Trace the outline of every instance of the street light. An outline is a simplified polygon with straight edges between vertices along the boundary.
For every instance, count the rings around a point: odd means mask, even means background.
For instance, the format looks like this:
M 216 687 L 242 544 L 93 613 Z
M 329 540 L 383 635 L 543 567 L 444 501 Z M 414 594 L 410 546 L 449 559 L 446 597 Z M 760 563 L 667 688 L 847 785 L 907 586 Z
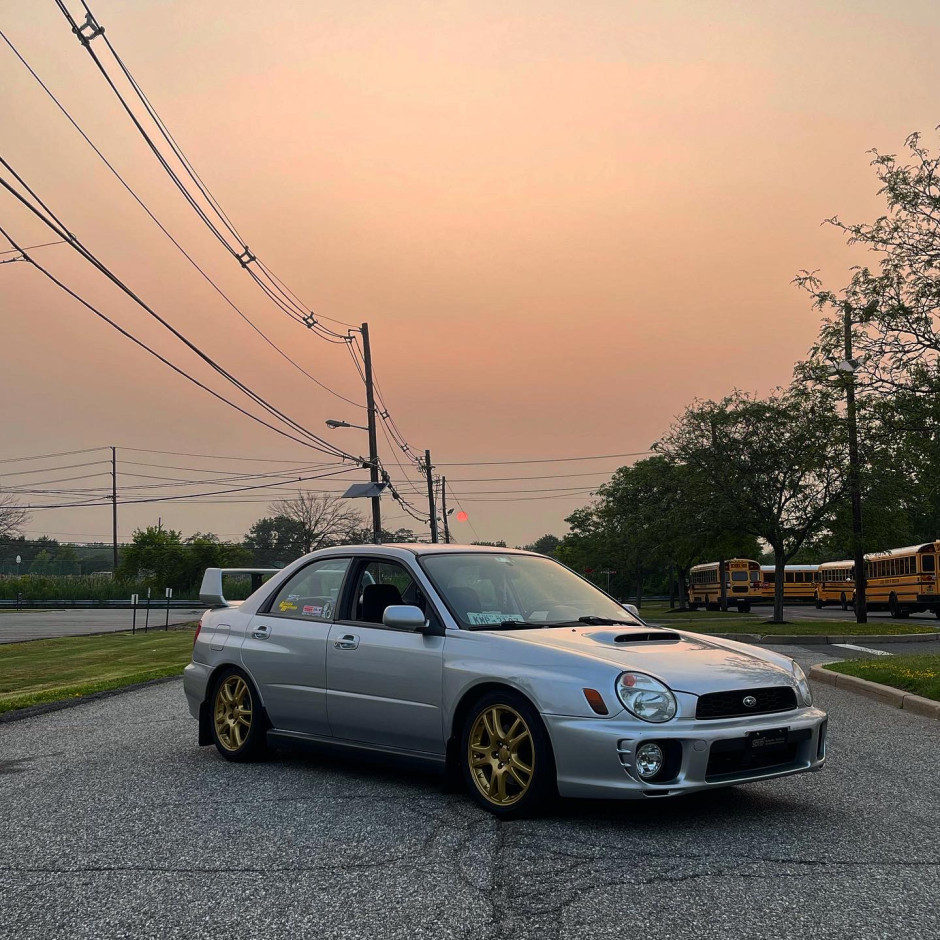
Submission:
M 369 437 L 369 448 L 370 452 L 369 463 L 370 479 L 375 495 L 371 496 L 373 523 L 373 541 L 376 545 L 382 542 L 381 511 L 379 480 L 379 469 L 376 437 L 374 405 L 372 401 L 371 383 L 368 385 L 368 397 L 370 401 L 369 418 L 369 426 L 361 426 L 334 419 L 328 419 L 325 423 L 330 429 L 345 428 L 353 428 L 366 431 Z
M 341 428 L 354 428 L 366 431 L 369 431 L 368 427 L 351 424 L 347 422 L 333 419 L 329 419 L 325 421 L 326 426 L 332 429 Z

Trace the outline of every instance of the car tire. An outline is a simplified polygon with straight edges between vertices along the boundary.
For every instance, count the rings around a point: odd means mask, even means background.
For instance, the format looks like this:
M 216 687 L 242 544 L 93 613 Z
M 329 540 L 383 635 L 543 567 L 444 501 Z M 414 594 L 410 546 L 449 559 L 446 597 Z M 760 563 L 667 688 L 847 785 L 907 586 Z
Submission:
M 557 793 L 555 764 L 550 740 L 539 714 L 524 696 L 509 689 L 489 692 L 473 703 L 461 729 L 459 751 L 461 773 L 468 792 L 477 804 L 500 819 L 511 819 L 531 815 L 541 808 Z
M 229 761 L 244 762 L 259 760 L 267 754 L 266 738 L 267 722 L 257 692 L 246 674 L 235 667 L 227 667 L 221 671 L 213 685 L 209 705 L 209 721 L 212 740 L 220 754 Z

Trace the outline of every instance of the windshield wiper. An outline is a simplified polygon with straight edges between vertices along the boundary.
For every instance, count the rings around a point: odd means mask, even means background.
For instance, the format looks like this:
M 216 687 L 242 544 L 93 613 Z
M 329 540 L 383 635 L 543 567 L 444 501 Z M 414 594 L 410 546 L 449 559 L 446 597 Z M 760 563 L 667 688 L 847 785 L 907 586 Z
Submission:
M 589 615 L 579 617 L 577 622 L 592 625 L 620 625 L 637 626 L 641 625 L 635 620 L 626 621 L 624 620 L 600 617 L 600 616 Z

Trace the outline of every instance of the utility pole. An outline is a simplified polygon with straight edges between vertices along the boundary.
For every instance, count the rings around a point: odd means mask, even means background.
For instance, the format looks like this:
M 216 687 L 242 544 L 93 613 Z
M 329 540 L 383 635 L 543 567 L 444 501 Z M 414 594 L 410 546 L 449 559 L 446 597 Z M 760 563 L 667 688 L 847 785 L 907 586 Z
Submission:
M 367 423 L 369 448 L 370 480 L 376 486 L 379 482 L 379 472 L 376 429 L 376 414 L 372 368 L 371 351 L 368 324 L 363 322 L 361 329 L 363 344 L 363 359 L 364 363 L 368 420 Z M 380 497 L 377 493 L 372 499 L 373 539 L 374 544 L 380 544 L 382 540 L 381 507 Z
M 118 565 L 118 522 L 117 499 L 116 470 L 116 447 L 111 446 L 112 459 L 111 463 L 112 487 L 112 530 L 113 552 L 113 566 L 114 576 L 116 576 Z
M 856 623 L 861 624 L 867 623 L 867 609 L 865 563 L 862 541 L 862 517 L 858 443 L 857 412 L 855 394 L 855 366 L 852 355 L 852 308 L 847 301 L 843 304 L 844 326 L 844 352 L 848 369 L 846 383 L 847 420 L 849 440 L 849 476 L 852 517 L 852 533 L 855 588 L 855 605 Z
M 429 505 L 431 534 L 433 543 L 439 543 L 436 504 L 434 494 L 431 458 L 429 450 L 425 450 L 425 470 L 427 481 Z
M 442 516 L 443 521 L 444 537 L 445 544 L 450 544 L 450 540 L 448 518 L 446 502 L 446 477 L 441 477 L 441 484 Z

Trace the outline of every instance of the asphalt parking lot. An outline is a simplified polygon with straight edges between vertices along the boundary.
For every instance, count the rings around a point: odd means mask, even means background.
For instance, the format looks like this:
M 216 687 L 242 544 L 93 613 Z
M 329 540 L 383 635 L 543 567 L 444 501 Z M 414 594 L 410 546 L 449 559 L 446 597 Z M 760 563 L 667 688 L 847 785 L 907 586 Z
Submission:
M 130 609 L 84 609 L 80 610 L 40 610 L 0 611 L 0 643 L 18 642 L 55 637 L 84 635 L 132 630 L 134 612 Z M 168 623 L 173 624 L 198 620 L 206 607 L 194 607 L 190 609 L 170 609 Z M 154 606 L 149 613 L 149 629 L 162 629 L 167 619 L 166 609 Z M 143 629 L 148 620 L 145 609 L 137 610 L 136 624 L 138 629 Z
M 665 802 L 612 803 L 566 802 L 539 819 L 499 824 L 459 794 L 443 794 L 434 778 L 332 758 L 292 755 L 255 765 L 228 765 L 212 749 L 195 747 L 195 725 L 186 711 L 180 681 L 171 682 L 0 726 L 0 938 L 220 937 L 235 938 L 651 938 L 892 938 L 935 940 L 940 933 L 940 783 L 937 772 L 940 724 L 830 688 L 816 687 L 817 699 L 831 714 L 829 763 L 824 772 Z M 819 652 L 792 650 L 806 666 L 826 658 Z

